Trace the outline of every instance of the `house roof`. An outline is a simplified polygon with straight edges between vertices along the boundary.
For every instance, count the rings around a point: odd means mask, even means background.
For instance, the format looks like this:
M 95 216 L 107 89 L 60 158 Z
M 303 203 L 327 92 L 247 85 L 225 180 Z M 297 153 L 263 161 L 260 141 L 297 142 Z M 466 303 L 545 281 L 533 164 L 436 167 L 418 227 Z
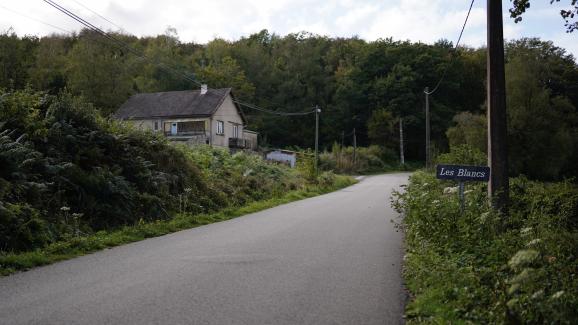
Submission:
M 141 119 L 171 117 L 208 117 L 214 114 L 229 94 L 234 99 L 231 88 L 224 88 L 222 89 L 208 89 L 206 94 L 201 95 L 199 90 L 173 91 L 168 92 L 146 93 L 136 94 L 130 97 L 118 110 L 114 116 L 119 119 Z M 234 102 L 235 105 L 244 122 L 246 123 L 245 117 L 238 105 Z

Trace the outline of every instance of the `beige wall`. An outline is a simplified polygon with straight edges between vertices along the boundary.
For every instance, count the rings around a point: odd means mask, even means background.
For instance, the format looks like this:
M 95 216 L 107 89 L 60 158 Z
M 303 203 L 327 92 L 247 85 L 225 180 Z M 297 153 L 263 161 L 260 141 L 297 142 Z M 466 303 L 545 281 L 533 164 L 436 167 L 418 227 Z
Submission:
M 249 141 L 250 141 L 250 149 L 255 150 L 259 149 L 258 148 L 258 133 L 252 131 L 246 130 L 244 130 L 243 137 L 245 139 Z
M 212 118 L 211 125 L 211 130 L 212 144 L 215 146 L 219 146 L 228 147 L 228 139 L 233 137 L 233 126 L 237 123 L 239 130 L 238 138 L 243 138 L 243 121 L 237 110 L 235 105 L 232 100 L 231 96 L 227 96 Z M 224 121 L 224 135 L 217 135 L 217 121 Z

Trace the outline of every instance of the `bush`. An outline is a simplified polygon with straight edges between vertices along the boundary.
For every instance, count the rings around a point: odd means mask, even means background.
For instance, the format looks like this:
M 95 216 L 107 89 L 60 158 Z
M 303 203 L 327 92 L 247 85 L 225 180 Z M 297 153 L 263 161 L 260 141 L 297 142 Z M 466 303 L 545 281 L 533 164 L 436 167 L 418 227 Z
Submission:
M 296 171 L 284 166 L 266 163 L 261 157 L 244 153 L 231 154 L 226 150 L 202 146 L 194 148 L 172 145 L 161 135 L 134 129 L 117 122 L 103 119 L 92 105 L 65 93 L 58 96 L 50 96 L 25 90 L 0 94 L 0 242 L 0 250 L 27 250 L 42 247 L 49 243 L 81 234 L 113 229 L 139 222 L 171 218 L 177 213 L 203 213 L 246 204 L 253 201 L 271 198 L 303 186 L 306 180 Z
M 444 164 L 452 164 L 475 165 L 487 165 L 487 155 L 478 149 L 472 146 L 466 144 L 451 147 L 449 153 L 440 154 L 436 159 L 437 163 Z
M 390 149 L 374 145 L 367 147 L 358 147 L 355 152 L 355 160 L 354 162 L 353 147 L 347 147 L 341 148 L 336 142 L 332 148 L 332 152 L 324 152 L 320 154 L 320 170 L 331 170 L 338 173 L 353 174 L 363 174 L 381 172 L 392 170 L 394 166 L 399 166 L 397 154 Z
M 413 175 L 405 192 L 394 194 L 394 206 L 406 216 L 400 226 L 405 229 L 407 246 L 405 277 L 407 285 L 415 299 L 406 307 L 410 322 L 455 323 L 517 323 L 540 324 L 546 323 L 573 324 L 578 318 L 578 255 L 578 231 L 576 227 L 576 215 L 578 204 L 578 186 L 569 182 L 548 184 L 530 181 L 524 178 L 511 179 L 511 206 L 510 215 L 506 220 L 489 210 L 486 200 L 486 186 L 482 184 L 468 184 L 466 190 L 466 209 L 462 215 L 459 211 L 459 203 L 451 182 L 437 180 L 433 174 L 418 172 Z

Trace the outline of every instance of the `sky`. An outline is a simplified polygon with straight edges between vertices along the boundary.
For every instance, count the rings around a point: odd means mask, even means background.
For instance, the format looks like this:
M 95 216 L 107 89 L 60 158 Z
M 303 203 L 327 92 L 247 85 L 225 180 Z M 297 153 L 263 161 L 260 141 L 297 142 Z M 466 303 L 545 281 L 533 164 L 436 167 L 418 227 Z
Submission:
M 432 43 L 441 39 L 446 39 L 455 43 L 469 7 L 470 0 L 257 0 L 210 0 L 204 1 L 192 0 L 53 0 L 91 23 L 106 30 L 118 30 L 120 26 L 127 33 L 139 36 L 164 34 L 168 27 L 175 28 L 182 42 L 205 43 L 217 37 L 229 40 L 235 40 L 264 29 L 279 35 L 303 31 L 334 37 L 346 37 L 357 36 L 368 41 L 391 37 L 395 40 L 408 40 L 416 42 Z M 559 10 L 569 5 L 570 0 L 566 0 L 550 5 L 550 0 L 531 0 L 532 6 L 524 16 L 522 22 L 516 24 L 509 16 L 508 10 L 511 5 L 510 0 L 503 0 L 504 26 L 504 36 L 507 40 L 525 37 L 536 37 L 550 41 L 578 57 L 578 31 L 566 34 L 563 20 L 559 15 Z M 81 25 L 40 0 L 0 0 L 0 33 L 12 29 L 19 35 L 43 35 L 79 30 Z M 462 39 L 462 44 L 477 47 L 486 45 L 486 1 L 476 0 Z

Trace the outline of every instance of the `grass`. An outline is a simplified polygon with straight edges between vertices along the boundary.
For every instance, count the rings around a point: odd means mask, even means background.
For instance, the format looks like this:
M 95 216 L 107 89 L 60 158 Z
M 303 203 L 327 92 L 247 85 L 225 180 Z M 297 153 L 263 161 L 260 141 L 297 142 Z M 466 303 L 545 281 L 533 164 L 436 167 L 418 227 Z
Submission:
M 100 250 L 167 234 L 204 225 L 231 219 L 244 215 L 260 211 L 283 204 L 316 196 L 338 190 L 356 183 L 357 181 L 350 177 L 337 175 L 332 185 L 328 186 L 310 185 L 303 189 L 289 192 L 279 197 L 253 202 L 241 207 L 230 207 L 214 213 L 193 215 L 189 214 L 177 214 L 174 218 L 167 220 L 160 220 L 150 223 L 140 222 L 132 226 L 128 226 L 112 231 L 100 231 L 94 234 L 87 236 L 72 237 L 62 241 L 51 244 L 43 248 L 28 252 L 16 253 L 7 253 L 0 255 L 0 275 L 5 276 L 19 271 L 23 271 L 35 267 L 49 264 L 94 252 Z

